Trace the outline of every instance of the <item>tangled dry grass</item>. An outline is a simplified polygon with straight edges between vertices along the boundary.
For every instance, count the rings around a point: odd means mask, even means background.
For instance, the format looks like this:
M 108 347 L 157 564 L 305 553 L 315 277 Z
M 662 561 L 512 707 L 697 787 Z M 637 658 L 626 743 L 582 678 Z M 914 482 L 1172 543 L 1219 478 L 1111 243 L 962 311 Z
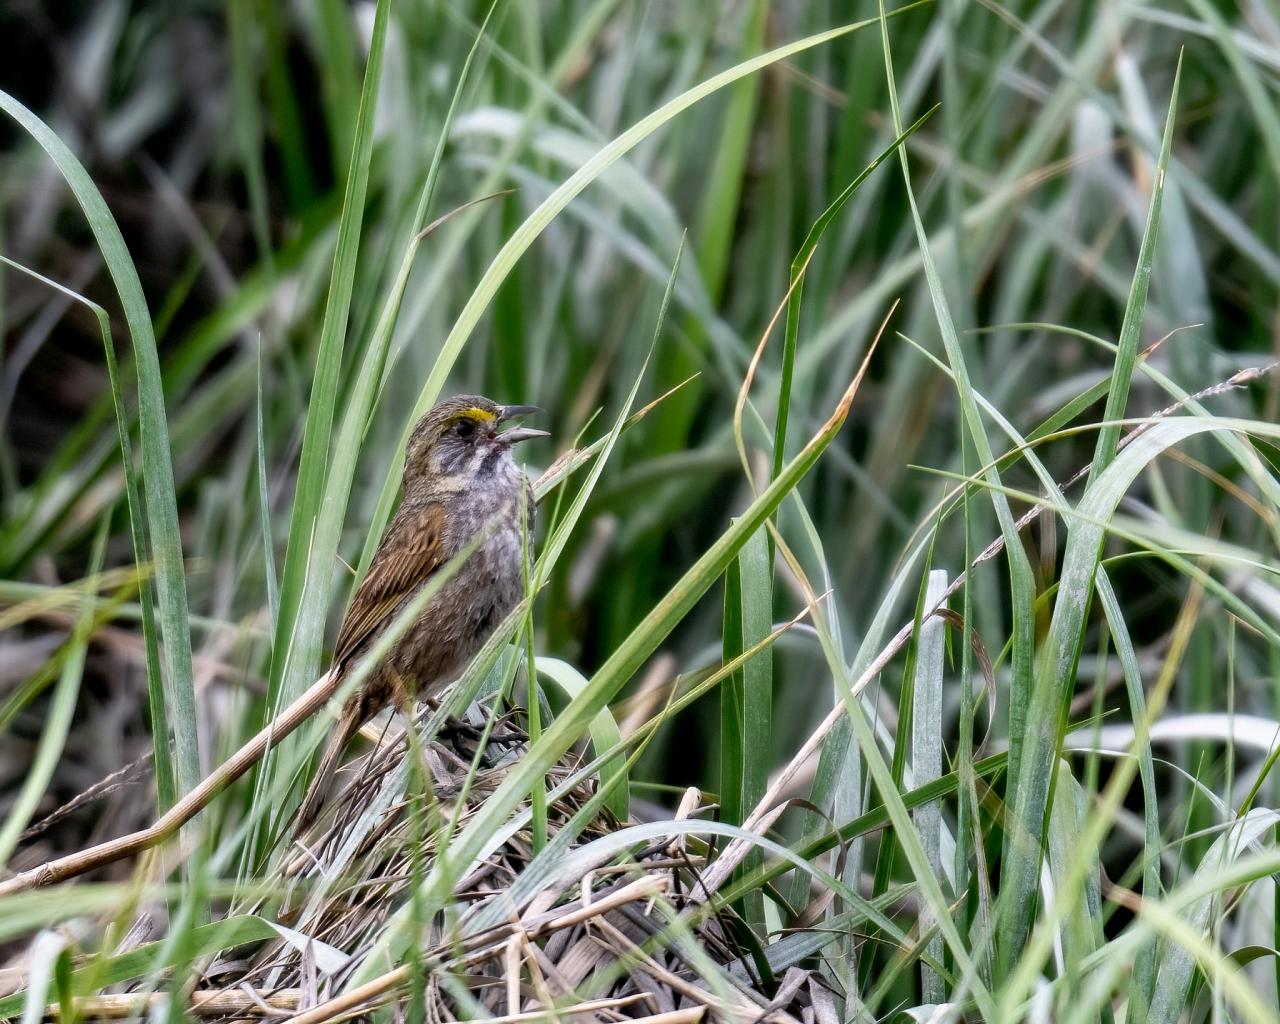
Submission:
M 727 913 L 703 914 L 698 892 L 708 849 L 689 838 L 666 838 L 596 859 L 572 877 L 543 874 L 543 885 L 528 884 L 536 851 L 527 803 L 514 820 L 523 823 L 498 841 L 483 863 L 456 882 L 450 913 L 420 924 L 417 961 L 348 992 L 350 976 L 397 913 L 412 913 L 412 892 L 446 837 L 464 825 L 528 748 L 521 711 L 489 716 L 478 706 L 417 751 L 417 761 L 430 775 L 430 786 L 412 800 L 404 798 L 411 759 L 403 730 L 351 761 L 319 821 L 303 836 L 284 835 L 266 897 L 251 909 L 284 925 L 280 938 L 234 952 L 207 965 L 188 1002 L 190 1012 L 209 1021 L 291 1017 L 303 1024 L 357 1017 L 390 1003 L 399 1019 L 413 997 L 425 999 L 426 1020 L 447 1021 L 479 1017 L 507 1021 L 569 1018 L 576 1021 L 825 1020 L 834 1004 L 815 976 L 794 966 L 765 994 L 741 940 L 742 924 Z M 617 830 L 620 824 L 598 804 L 595 778 L 580 777 L 581 755 L 569 754 L 548 777 L 547 839 L 564 843 L 566 854 Z M 113 1017 L 145 1012 L 154 995 L 126 994 L 102 996 L 80 1007 L 86 1016 Z M 719 969 L 709 978 L 706 958 Z

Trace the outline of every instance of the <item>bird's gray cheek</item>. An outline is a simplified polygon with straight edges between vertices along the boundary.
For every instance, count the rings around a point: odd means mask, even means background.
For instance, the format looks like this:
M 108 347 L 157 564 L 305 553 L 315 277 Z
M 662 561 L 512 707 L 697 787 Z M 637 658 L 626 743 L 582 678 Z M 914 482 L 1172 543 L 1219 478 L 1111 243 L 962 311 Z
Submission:
M 454 475 L 465 452 L 457 446 L 451 445 L 440 445 L 433 455 L 432 463 L 436 476 L 445 477 Z

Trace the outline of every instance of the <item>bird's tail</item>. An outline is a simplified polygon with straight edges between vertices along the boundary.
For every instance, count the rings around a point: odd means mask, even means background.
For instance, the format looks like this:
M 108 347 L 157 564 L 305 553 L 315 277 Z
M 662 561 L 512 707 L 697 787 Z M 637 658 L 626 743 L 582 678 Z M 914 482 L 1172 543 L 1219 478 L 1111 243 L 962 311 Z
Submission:
M 340 760 L 348 742 L 359 730 L 368 716 L 357 692 L 345 705 L 340 719 L 332 733 L 307 791 L 294 817 L 294 833 L 300 833 L 314 822 L 332 786 Z

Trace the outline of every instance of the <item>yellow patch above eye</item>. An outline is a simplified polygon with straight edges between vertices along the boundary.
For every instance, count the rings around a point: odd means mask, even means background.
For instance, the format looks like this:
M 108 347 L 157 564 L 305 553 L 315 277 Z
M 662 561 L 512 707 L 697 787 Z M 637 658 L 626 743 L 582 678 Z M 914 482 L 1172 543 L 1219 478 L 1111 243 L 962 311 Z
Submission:
M 494 413 L 488 410 L 478 407 L 473 407 L 462 410 L 459 414 L 457 418 L 469 418 L 491 422 L 497 418 Z

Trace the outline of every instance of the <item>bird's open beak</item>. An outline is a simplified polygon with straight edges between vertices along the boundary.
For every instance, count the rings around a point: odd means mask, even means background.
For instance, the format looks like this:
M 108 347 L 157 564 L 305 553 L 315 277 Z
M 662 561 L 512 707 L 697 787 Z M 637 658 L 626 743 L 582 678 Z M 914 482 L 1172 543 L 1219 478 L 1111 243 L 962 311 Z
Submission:
M 508 446 L 539 437 L 550 436 L 547 431 L 524 427 L 513 427 L 497 435 L 497 440 Z M 531 405 L 510 405 L 502 407 L 499 417 L 499 422 L 503 423 L 520 419 L 533 414 L 543 412 L 542 408 Z

